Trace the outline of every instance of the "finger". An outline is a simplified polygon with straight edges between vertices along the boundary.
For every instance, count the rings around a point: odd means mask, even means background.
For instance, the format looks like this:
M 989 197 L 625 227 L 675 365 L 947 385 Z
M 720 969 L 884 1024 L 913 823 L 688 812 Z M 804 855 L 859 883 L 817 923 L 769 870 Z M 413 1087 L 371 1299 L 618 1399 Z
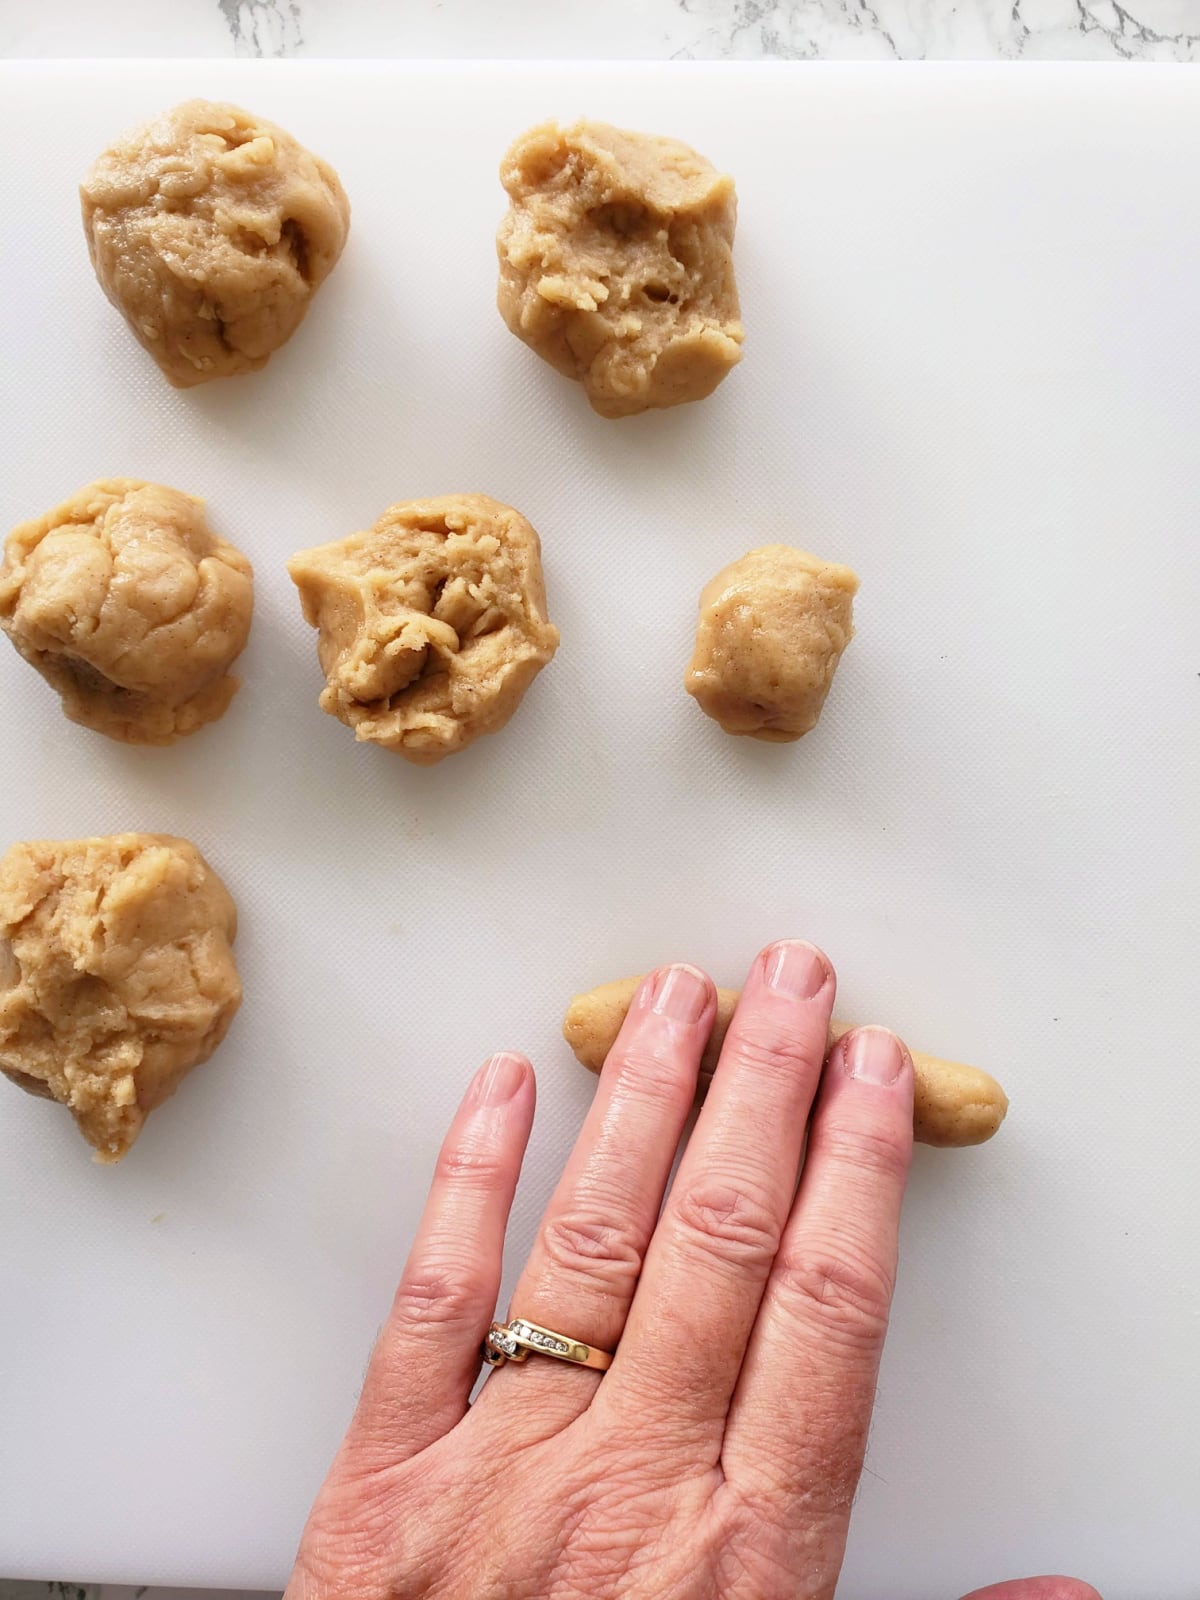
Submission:
M 408 1458 L 444 1435 L 462 1418 L 481 1365 L 481 1345 L 493 1314 L 500 1283 L 505 1229 L 533 1119 L 535 1090 L 532 1068 L 524 1057 L 504 1052 L 491 1058 L 478 1072 L 456 1114 L 440 1152 L 425 1209 L 389 1315 L 377 1341 L 344 1449 L 370 1470 Z
M 1043 1576 L 1004 1582 L 973 1591 L 962 1600 L 1101 1600 L 1099 1593 L 1090 1585 L 1080 1580 L 1059 1576 Z
M 513 1295 L 511 1313 L 609 1352 L 621 1336 L 682 1132 L 694 1098 L 700 1058 L 715 1016 L 716 993 L 710 979 L 693 967 L 679 965 L 656 971 L 641 985 L 605 1063 L 595 1097 L 578 1140 L 549 1205 L 530 1258 Z M 520 1390 L 522 1413 L 540 1429 L 553 1428 L 581 1413 L 595 1391 L 599 1373 L 538 1356 L 492 1373 L 480 1402 L 485 1408 Z
M 810 1129 L 808 1149 L 798 1193 L 768 1284 L 732 1407 L 721 1462 L 732 1484 L 770 1495 L 783 1509 L 798 1497 L 843 1539 L 863 1458 L 895 1274 L 901 1204 L 912 1151 L 913 1066 L 904 1045 L 883 1028 L 853 1029 L 832 1051 Z
M 820 1073 L 835 990 L 835 979 L 827 959 L 809 943 L 786 941 L 763 950 L 754 963 L 732 1020 L 708 1096 L 653 1239 L 606 1398 L 636 1411 L 650 1407 L 669 1414 L 676 1430 L 723 1430 L 727 1408 L 794 1193 L 805 1125 Z

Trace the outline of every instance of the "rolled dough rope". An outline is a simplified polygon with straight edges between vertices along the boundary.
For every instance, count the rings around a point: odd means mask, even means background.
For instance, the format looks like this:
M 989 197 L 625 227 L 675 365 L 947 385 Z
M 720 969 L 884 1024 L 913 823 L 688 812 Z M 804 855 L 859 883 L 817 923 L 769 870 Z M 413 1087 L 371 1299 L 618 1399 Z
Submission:
M 997 1132 L 1008 1109 L 1008 1099 L 999 1084 L 988 1074 L 975 1067 L 911 1051 L 915 1076 L 914 1137 L 920 1142 L 939 1147 L 960 1147 L 983 1143 Z M 598 1074 L 617 1035 L 641 978 L 632 977 L 609 983 L 573 998 L 564 1019 L 563 1034 L 580 1063 Z M 740 991 L 718 988 L 716 1021 L 701 1063 L 697 1100 L 705 1097 Z M 855 1024 L 834 1020 L 830 1030 L 830 1047 Z

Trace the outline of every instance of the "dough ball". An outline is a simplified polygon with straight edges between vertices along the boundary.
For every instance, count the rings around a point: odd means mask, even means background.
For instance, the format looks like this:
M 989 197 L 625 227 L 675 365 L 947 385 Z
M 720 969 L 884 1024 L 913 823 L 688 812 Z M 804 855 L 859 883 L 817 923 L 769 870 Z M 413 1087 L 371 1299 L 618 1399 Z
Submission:
M 15 844 L 0 861 L 0 1070 L 21 1088 L 67 1105 L 101 1162 L 119 1162 L 137 1138 L 147 1115 L 172 1094 L 189 1071 L 207 1059 L 220 1044 L 242 999 L 241 987 L 230 946 L 237 928 L 234 901 L 191 842 L 168 835 L 124 834 L 115 836 Z
M 799 549 L 776 544 L 753 550 L 718 573 L 702 591 L 695 649 L 685 677 L 686 690 L 725 731 L 781 743 L 796 740 L 816 725 L 840 658 L 852 635 L 852 600 L 858 588 L 858 577 L 847 567 L 826 562 Z
M 215 378 L 259 370 L 300 325 L 314 293 L 338 261 L 349 227 L 349 203 L 335 172 L 283 130 L 232 105 L 192 99 L 122 137 L 96 160 L 79 189 L 89 250 L 101 288 L 174 386 L 189 387 Z
M 168 487 L 131 479 L 109 479 L 93 483 L 41 518 L 19 526 L 8 537 L 0 573 L 0 625 L 19 651 L 59 693 L 69 719 L 114 738 L 136 744 L 167 744 L 221 717 L 239 686 L 228 670 L 247 642 L 253 599 L 251 567 L 244 554 L 208 531 L 202 501 Z
M 358 740 L 375 742 L 419 764 L 430 765 L 507 724 L 529 684 L 558 648 L 559 632 L 547 619 L 539 536 L 517 511 L 484 495 L 461 494 L 392 505 L 368 531 L 296 555 L 288 565 L 308 622 L 319 630 L 318 656 L 328 683 L 318 703 L 354 730 Z
M 581 380 L 593 409 L 610 419 L 705 398 L 740 359 L 743 336 L 732 258 L 737 203 L 733 182 L 685 144 L 582 120 L 565 129 L 551 123 L 533 128 L 514 143 L 501 164 L 501 180 L 512 202 L 496 238 L 500 263 L 498 306 L 511 331 L 564 375 Z

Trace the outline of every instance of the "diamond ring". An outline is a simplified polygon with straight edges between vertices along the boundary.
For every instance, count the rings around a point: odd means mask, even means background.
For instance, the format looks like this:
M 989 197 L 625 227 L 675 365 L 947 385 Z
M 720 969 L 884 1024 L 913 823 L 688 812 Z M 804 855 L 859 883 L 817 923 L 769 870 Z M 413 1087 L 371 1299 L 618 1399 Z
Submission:
M 523 1318 L 513 1318 L 506 1324 L 493 1321 L 483 1345 L 483 1358 L 490 1366 L 503 1366 L 507 1361 L 524 1362 L 531 1352 L 546 1355 L 573 1364 L 604 1371 L 612 1364 L 612 1354 L 594 1348 L 585 1343 L 535 1324 Z

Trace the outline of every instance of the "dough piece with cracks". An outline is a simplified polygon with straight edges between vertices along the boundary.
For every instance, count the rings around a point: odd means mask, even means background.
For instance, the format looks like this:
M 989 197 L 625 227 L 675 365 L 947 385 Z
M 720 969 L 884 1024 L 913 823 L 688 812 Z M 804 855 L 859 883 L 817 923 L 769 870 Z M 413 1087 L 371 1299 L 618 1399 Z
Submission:
M 318 658 L 328 680 L 319 705 L 353 729 L 357 739 L 381 744 L 417 764 L 430 765 L 506 725 L 534 677 L 556 653 L 559 632 L 547 619 L 539 535 L 519 512 L 482 494 L 459 494 L 391 505 L 370 530 L 297 555 L 288 563 L 308 622 L 318 629 Z
M 66 715 L 75 722 L 127 743 L 165 745 L 221 717 L 239 686 L 229 669 L 246 644 L 253 606 L 252 568 L 242 552 L 213 534 L 206 525 L 203 501 L 169 487 L 132 479 L 108 479 L 91 484 L 42 517 L 17 527 L 8 538 L 0 571 L 0 626 L 22 654 L 60 694 Z
M 564 129 L 550 123 L 533 128 L 514 143 L 502 161 L 501 178 L 511 203 L 497 235 L 500 270 L 498 306 L 510 330 L 564 375 L 581 380 L 593 409 L 611 419 L 705 398 L 740 359 L 743 336 L 732 257 L 737 205 L 733 181 L 683 143 L 582 120 Z
M 224 1037 L 243 995 L 230 945 L 237 931 L 235 906 L 223 883 L 190 842 L 167 835 L 124 834 L 115 836 L 15 844 L 0 861 L 0 1070 L 23 1090 L 66 1104 L 101 1163 L 119 1162 L 135 1142 L 149 1113 L 170 1096 L 192 1069 L 209 1058 Z
M 238 680 L 228 671 L 245 646 L 254 600 L 250 563 L 240 551 L 207 529 L 203 499 L 136 478 L 103 478 L 7 536 L 0 574 L 0 628 L 61 697 L 67 718 L 127 744 L 167 744 L 219 718 L 237 693 Z
M 305 316 L 313 296 L 340 257 L 349 227 L 350 205 L 335 171 L 282 129 L 235 106 L 196 99 L 181 104 L 118 139 L 90 168 L 80 187 L 84 227 L 93 266 L 102 289 L 173 386 L 190 387 L 215 378 L 257 371 L 290 338 Z

